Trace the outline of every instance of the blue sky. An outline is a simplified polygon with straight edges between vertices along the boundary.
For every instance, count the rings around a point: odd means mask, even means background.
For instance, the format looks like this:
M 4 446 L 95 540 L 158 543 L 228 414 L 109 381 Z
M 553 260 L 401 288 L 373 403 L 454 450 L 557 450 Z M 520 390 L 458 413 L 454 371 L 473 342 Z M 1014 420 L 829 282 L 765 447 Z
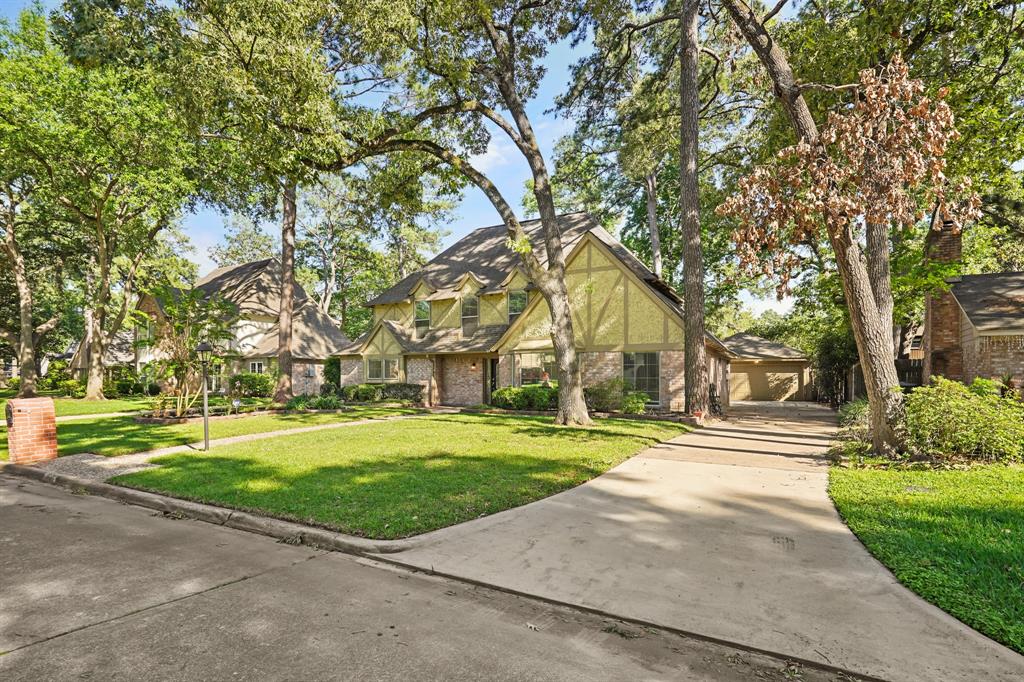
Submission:
M 574 51 L 567 42 L 553 46 L 544 62 L 547 71 L 540 85 L 537 96 L 527 107 L 545 157 L 550 160 L 555 141 L 572 130 L 572 122 L 544 111 L 552 108 L 555 98 L 564 91 L 569 79 L 569 67 L 583 55 L 586 45 Z M 486 152 L 472 160 L 475 165 L 487 174 L 514 207 L 520 208 L 520 201 L 529 172 L 526 162 L 506 136 L 499 133 L 494 135 Z M 214 267 L 208 256 L 208 249 L 219 241 L 224 231 L 224 216 L 214 209 L 202 208 L 184 217 L 183 226 L 195 249 L 191 257 L 200 265 L 200 275 L 207 272 Z M 449 227 L 450 232 L 443 245 L 448 245 L 477 227 L 499 223 L 500 219 L 489 200 L 475 187 L 468 187 L 455 213 L 455 220 Z M 0 16 L 13 20 L 23 8 L 33 4 L 27 0 L 0 0 Z M 778 308 L 779 304 L 773 300 L 756 300 L 744 295 L 744 302 L 757 312 L 769 307 Z M 47 10 L 58 4 L 57 0 L 45 0 L 42 4 Z

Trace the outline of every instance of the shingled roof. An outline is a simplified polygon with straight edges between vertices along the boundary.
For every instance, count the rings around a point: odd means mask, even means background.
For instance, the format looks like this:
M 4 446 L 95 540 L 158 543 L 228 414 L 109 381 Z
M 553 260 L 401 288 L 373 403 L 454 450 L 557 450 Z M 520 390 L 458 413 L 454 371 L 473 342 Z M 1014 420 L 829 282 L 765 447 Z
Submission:
M 784 344 L 768 340 L 754 335 L 743 333 L 738 333 L 725 339 L 725 345 L 741 359 L 792 360 L 807 360 L 806 356 L 801 352 Z
M 1024 330 L 1024 272 L 1009 272 L 996 274 L 966 275 L 951 282 L 951 292 L 974 327 L 980 332 L 1002 332 Z
M 271 258 L 218 268 L 199 280 L 195 286 L 209 296 L 216 295 L 236 305 L 241 315 L 262 315 L 277 317 L 279 313 L 281 285 L 281 267 L 278 259 Z M 296 284 L 295 291 L 296 306 L 302 301 L 308 298 L 304 289 Z
M 216 269 L 198 282 L 196 288 L 202 290 L 206 296 L 218 296 L 235 305 L 241 318 L 261 316 L 277 319 L 279 315 L 282 280 L 280 263 L 275 257 Z M 296 284 L 293 314 L 292 353 L 296 359 L 321 360 L 336 354 L 349 344 L 349 340 L 336 323 L 311 300 L 301 285 Z M 278 353 L 279 326 L 275 324 L 255 341 L 252 348 L 242 355 L 247 358 L 272 356 Z
M 496 292 L 514 269 L 521 266 L 520 257 L 509 247 L 507 228 L 503 223 L 474 230 L 433 259 L 417 272 L 411 274 L 365 304 L 373 306 L 410 300 L 413 289 L 422 281 L 426 281 L 432 288 L 441 290 L 452 289 L 462 277 L 470 273 L 483 285 L 484 292 Z M 583 212 L 562 214 L 558 218 L 563 244 L 563 251 L 567 256 L 583 235 L 590 232 L 615 253 L 624 264 L 653 288 L 660 297 L 677 305 L 682 300 L 670 287 L 648 270 L 640 260 L 613 237 L 591 216 Z M 522 222 L 522 227 L 534 245 L 542 245 L 542 225 L 539 219 Z M 542 264 L 547 262 L 543 248 L 536 248 L 537 254 Z

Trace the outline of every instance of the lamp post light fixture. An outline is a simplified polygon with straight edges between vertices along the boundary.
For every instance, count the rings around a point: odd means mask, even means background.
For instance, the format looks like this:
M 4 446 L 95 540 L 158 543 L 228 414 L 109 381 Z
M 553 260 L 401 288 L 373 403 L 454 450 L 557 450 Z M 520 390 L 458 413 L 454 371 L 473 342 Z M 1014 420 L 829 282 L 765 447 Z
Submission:
M 209 433 L 208 389 L 208 367 L 212 357 L 214 349 L 212 345 L 205 341 L 203 341 L 196 347 L 195 351 L 202 366 L 203 415 L 204 423 L 204 451 L 208 451 L 210 442 Z

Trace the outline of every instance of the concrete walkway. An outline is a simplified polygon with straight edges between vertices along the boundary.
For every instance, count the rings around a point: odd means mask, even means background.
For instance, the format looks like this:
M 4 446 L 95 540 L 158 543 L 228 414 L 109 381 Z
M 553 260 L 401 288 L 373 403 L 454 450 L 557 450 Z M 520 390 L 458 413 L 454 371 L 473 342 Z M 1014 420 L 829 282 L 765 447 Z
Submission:
M 906 590 L 868 553 L 842 522 L 827 495 L 827 465 L 821 458 L 835 429 L 833 413 L 818 406 L 741 404 L 732 409 L 732 418 L 650 449 L 583 486 L 526 506 L 426 535 L 415 548 L 390 558 L 409 565 L 567 603 L 588 607 L 894 681 L 1024 680 L 1024 658 L 979 634 Z
M 110 457 L 88 453 L 83 453 L 64 456 L 37 466 L 47 471 L 99 482 L 105 481 L 112 477 L 158 466 L 149 462 L 153 459 L 165 455 L 186 452 L 202 452 L 204 442 L 188 444 L 168 447 L 124 455 Z M 348 427 L 371 423 L 409 419 L 435 413 L 447 413 L 439 410 L 421 413 L 372 418 L 263 432 L 210 440 L 210 447 L 214 447 L 316 431 Z

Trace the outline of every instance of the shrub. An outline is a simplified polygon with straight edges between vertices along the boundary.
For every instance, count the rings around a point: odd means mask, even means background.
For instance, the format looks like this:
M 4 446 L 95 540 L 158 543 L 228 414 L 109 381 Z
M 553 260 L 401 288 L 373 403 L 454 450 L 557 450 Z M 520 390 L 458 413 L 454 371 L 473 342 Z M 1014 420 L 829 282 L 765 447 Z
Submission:
M 527 398 L 523 390 L 517 387 L 509 386 L 492 391 L 491 398 L 492 404 L 496 407 L 503 409 L 516 410 L 523 410 L 527 409 Z
M 841 406 L 838 411 L 838 415 L 840 426 L 840 431 L 839 435 L 842 440 L 853 441 L 864 443 L 869 443 L 871 439 L 871 418 L 869 404 L 866 399 L 860 399 Z
M 527 409 L 536 410 L 548 410 L 557 409 L 558 401 L 558 392 L 556 388 L 539 384 L 527 385 L 521 389 L 525 398 Z
M 6 384 L 9 389 L 13 391 L 18 391 L 20 388 L 20 378 L 15 377 L 7 380 Z
M 39 377 L 37 383 L 40 390 L 57 390 L 58 386 L 61 382 L 72 379 L 72 377 L 67 360 L 54 360 L 48 363 L 46 375 Z
M 383 396 L 383 386 L 380 384 L 361 384 L 356 386 L 353 395 L 353 400 L 360 402 L 378 402 L 382 400 Z
M 154 397 L 158 396 L 161 392 L 161 388 L 159 384 L 154 382 L 146 385 L 146 392 L 149 396 Z
M 983 384 L 969 388 L 958 382 L 936 377 L 931 386 L 918 388 L 906 400 L 906 422 L 909 448 L 931 458 L 974 457 L 989 460 L 1019 460 L 1024 454 L 1024 407 L 1018 401 L 988 392 L 988 387 Z
M 257 397 L 266 398 L 272 395 L 275 385 L 275 381 L 272 375 L 247 372 L 234 375 L 231 379 L 231 390 L 232 394 L 240 397 Z
M 396 383 L 382 384 L 382 398 L 385 400 L 395 400 L 415 402 L 422 402 L 423 386 L 419 384 Z
M 320 395 L 324 396 L 331 395 L 341 396 L 342 392 L 339 386 L 333 383 L 327 382 L 320 385 Z
M 81 398 L 85 396 L 85 387 L 81 381 L 74 379 L 61 380 L 55 389 L 62 395 L 74 398 Z
M 333 384 L 335 386 L 339 386 L 341 382 L 340 357 L 332 357 L 327 359 L 324 365 L 323 375 L 325 383 Z
M 584 388 L 584 396 L 589 409 L 604 412 L 620 411 L 623 407 L 623 401 L 626 391 L 626 385 L 624 380 L 620 378 L 614 378 L 605 380 Z
M 112 380 L 104 380 L 102 386 L 103 395 L 107 398 L 119 398 L 122 394 L 117 385 L 117 382 Z
M 313 400 L 314 396 L 303 394 L 301 395 L 297 395 L 291 398 L 286 404 L 286 408 L 290 410 L 303 409 L 307 408 L 310 402 Z
M 979 378 L 974 379 L 968 388 L 974 394 L 980 396 L 1002 396 L 1005 389 L 1004 383 L 990 379 Z
M 343 402 L 337 395 L 327 395 L 325 396 L 318 396 L 311 399 L 308 404 L 308 408 L 320 410 L 337 410 L 343 408 Z
M 623 413 L 630 414 L 644 414 L 649 397 L 645 392 L 639 391 L 629 391 L 624 395 L 621 408 Z

